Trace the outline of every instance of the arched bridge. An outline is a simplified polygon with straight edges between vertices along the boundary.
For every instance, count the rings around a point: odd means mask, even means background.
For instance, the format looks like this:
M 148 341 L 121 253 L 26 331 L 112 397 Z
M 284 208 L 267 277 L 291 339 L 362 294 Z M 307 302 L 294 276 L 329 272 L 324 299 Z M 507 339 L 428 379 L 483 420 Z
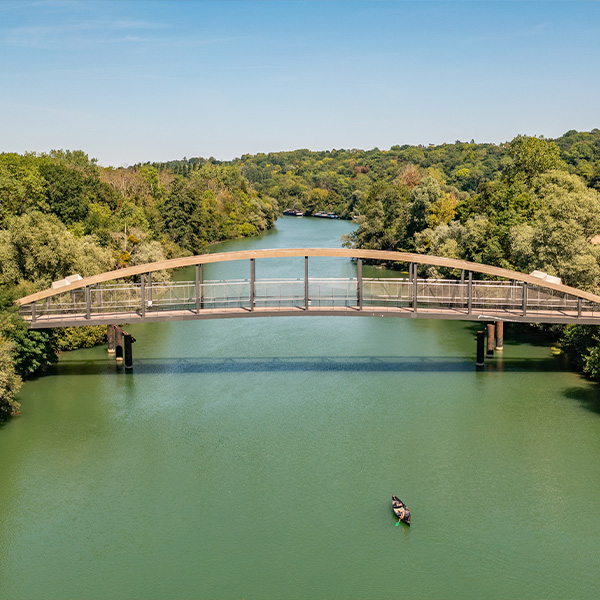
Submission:
M 367 316 L 470 320 L 600 324 L 600 296 L 564 285 L 555 281 L 487 265 L 429 255 L 369 250 L 304 248 L 243 251 L 211 254 L 172 259 L 113 271 L 74 281 L 69 278 L 60 285 L 17 300 L 21 313 L 31 328 L 38 328 L 213 318 L 292 316 Z M 292 279 L 256 279 L 255 262 L 263 259 L 304 257 L 304 277 Z M 309 276 L 309 259 L 314 257 L 343 257 L 357 260 L 356 278 L 314 278 Z M 241 280 L 205 280 L 203 265 L 228 261 L 249 261 L 248 278 Z M 363 260 L 376 260 L 407 264 L 408 277 L 388 278 L 364 278 L 362 272 Z M 195 278 L 191 281 L 154 282 L 151 275 L 157 271 L 195 266 Z M 457 279 L 428 279 L 417 276 L 421 265 L 433 265 L 455 270 Z

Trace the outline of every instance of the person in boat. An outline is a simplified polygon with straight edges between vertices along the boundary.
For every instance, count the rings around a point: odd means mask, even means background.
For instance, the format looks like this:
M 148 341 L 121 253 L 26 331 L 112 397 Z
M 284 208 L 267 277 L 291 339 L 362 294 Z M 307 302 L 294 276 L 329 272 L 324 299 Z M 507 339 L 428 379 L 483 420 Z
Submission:
M 404 507 L 405 506 L 401 506 L 397 514 L 400 520 L 403 520 L 405 516 L 406 511 Z
M 403 502 L 399 500 L 396 496 L 393 496 L 393 502 L 392 504 L 394 508 L 400 508 L 404 506 Z

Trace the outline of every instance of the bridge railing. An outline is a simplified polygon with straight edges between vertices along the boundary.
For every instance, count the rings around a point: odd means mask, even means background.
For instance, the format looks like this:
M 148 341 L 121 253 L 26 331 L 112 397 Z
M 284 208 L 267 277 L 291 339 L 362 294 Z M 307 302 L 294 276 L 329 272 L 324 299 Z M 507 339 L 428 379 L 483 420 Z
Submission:
M 443 309 L 466 313 L 480 313 L 492 310 L 523 316 L 529 311 L 548 311 L 590 318 L 600 318 L 600 305 L 563 292 L 520 282 L 476 280 L 471 281 L 393 278 L 310 278 L 307 283 L 304 279 L 278 279 L 194 281 L 154 282 L 150 285 L 139 283 L 105 283 L 69 291 L 21 306 L 21 314 L 30 321 L 57 318 L 63 315 L 80 315 L 89 319 L 94 315 L 116 314 L 123 323 L 130 316 L 142 316 L 161 311 L 186 311 L 267 308 L 274 310 L 288 308 L 333 307 L 380 308 Z

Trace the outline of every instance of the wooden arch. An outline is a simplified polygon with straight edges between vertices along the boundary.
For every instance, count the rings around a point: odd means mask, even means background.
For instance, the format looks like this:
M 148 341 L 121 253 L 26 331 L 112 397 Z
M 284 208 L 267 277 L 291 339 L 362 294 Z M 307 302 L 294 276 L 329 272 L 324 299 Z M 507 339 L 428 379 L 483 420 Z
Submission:
M 600 304 L 600 296 L 561 284 L 549 282 L 535 276 L 488 265 L 444 257 L 401 252 L 357 249 L 319 248 L 298 248 L 296 249 L 277 249 L 251 250 L 190 256 L 144 264 L 103 273 L 79 280 L 59 288 L 50 288 L 18 299 L 15 303 L 20 306 L 70 291 L 105 282 L 156 271 L 186 267 L 202 264 L 254 259 L 293 257 L 336 257 L 431 265 L 477 273 L 526 283 L 539 287 L 550 289 Z

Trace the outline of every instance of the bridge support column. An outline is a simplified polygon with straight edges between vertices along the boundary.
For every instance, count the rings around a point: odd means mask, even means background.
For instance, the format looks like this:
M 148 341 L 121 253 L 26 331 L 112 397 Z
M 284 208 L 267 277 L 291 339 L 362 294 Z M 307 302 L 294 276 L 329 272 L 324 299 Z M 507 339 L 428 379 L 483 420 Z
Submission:
M 493 358 L 494 354 L 495 342 L 495 323 L 487 323 L 487 350 L 486 354 L 488 358 Z
M 126 369 L 133 369 L 132 343 L 136 341 L 135 340 L 132 335 L 125 332 L 123 332 L 124 348 L 124 359 L 125 357 L 124 363 Z
M 108 354 L 115 354 L 115 325 L 109 324 L 107 327 L 107 338 Z
M 503 349 L 503 321 L 496 321 L 495 327 L 496 341 L 496 350 L 498 351 L 502 351 Z
M 478 331 L 476 339 L 477 341 L 477 350 L 476 367 L 483 367 L 485 358 L 484 357 L 484 345 L 485 331 Z
M 119 326 L 114 326 L 115 338 L 115 356 L 117 363 L 121 363 L 123 360 L 123 329 Z

